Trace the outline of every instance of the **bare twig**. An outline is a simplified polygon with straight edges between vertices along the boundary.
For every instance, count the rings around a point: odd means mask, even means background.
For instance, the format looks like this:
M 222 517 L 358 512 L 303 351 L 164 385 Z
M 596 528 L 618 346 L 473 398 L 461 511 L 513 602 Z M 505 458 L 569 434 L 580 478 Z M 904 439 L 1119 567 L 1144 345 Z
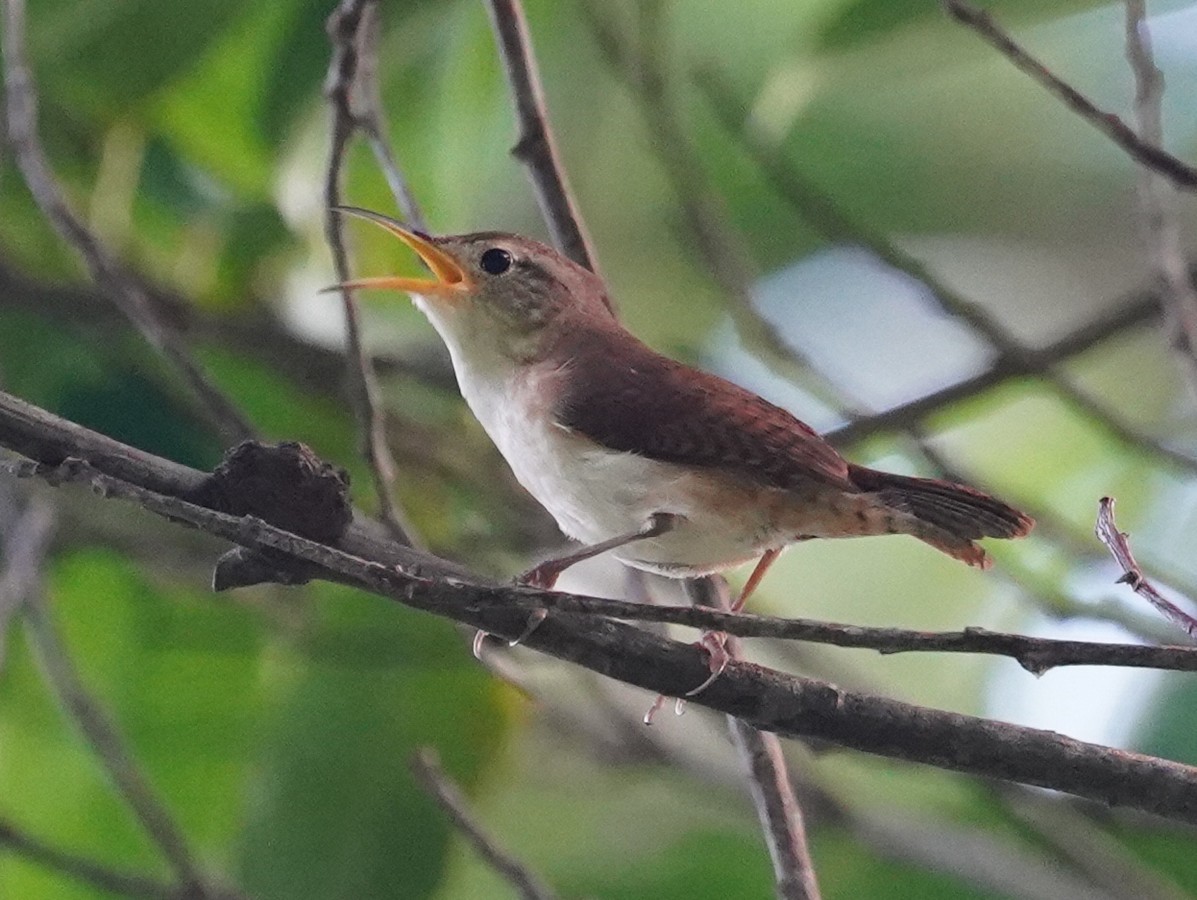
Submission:
M 0 847 L 19 854 L 27 859 L 101 890 L 122 896 L 150 900 L 183 900 L 187 895 L 178 887 L 141 876 L 117 871 L 80 856 L 53 847 L 4 821 L 0 821 Z
M 742 126 L 740 106 L 723 78 L 713 69 L 705 68 L 696 73 L 696 82 L 725 129 L 736 138 L 776 191 L 828 240 L 860 245 L 886 264 L 920 282 L 941 309 L 972 327 L 992 345 L 998 356 L 986 371 L 883 412 L 858 417 L 830 436 L 847 444 L 886 428 L 909 427 L 941 408 L 977 394 L 1011 378 L 1032 374 L 1042 376 L 1070 406 L 1098 421 L 1118 439 L 1143 448 L 1187 471 L 1197 472 L 1197 459 L 1175 450 L 1155 438 L 1128 425 L 1077 386 L 1060 369 L 1060 363 L 1157 311 L 1139 300 L 1083 327 L 1045 348 L 1025 348 L 1006 327 L 979 304 L 948 286 L 925 264 L 883 234 L 845 212 L 834 199 L 796 170 L 778 150 Z
M 547 107 L 522 3 L 518 0 L 487 0 L 487 6 L 515 106 L 520 132 L 512 153 L 528 170 L 543 216 L 549 228 L 554 244 L 572 261 L 598 272 L 597 257 L 569 186 L 548 119 Z
M 754 350 L 771 370 L 809 391 L 816 398 L 848 414 L 859 413 L 859 402 L 828 378 L 822 376 L 801 350 L 785 340 L 777 328 L 756 310 L 752 293 L 757 274 L 749 251 L 727 223 L 728 218 L 716 193 L 712 190 L 695 149 L 685 133 L 666 89 L 659 3 L 640 4 L 639 40 L 633 43 L 609 21 L 610 5 L 588 0 L 579 5 L 613 74 L 625 83 L 652 134 L 651 149 L 656 154 L 682 212 L 682 218 L 692 238 L 693 256 L 725 296 L 727 309 L 742 341 Z
M 342 219 L 335 209 L 342 201 L 340 185 L 345 156 L 359 120 L 354 108 L 354 96 L 363 56 L 362 38 L 367 11 L 377 0 L 342 0 L 326 23 L 333 50 L 325 90 L 331 110 L 331 142 L 324 187 L 326 237 L 332 254 L 338 282 L 349 281 L 350 275 Z M 396 467 L 386 441 L 385 414 L 379 395 L 379 384 L 363 344 L 358 306 L 353 290 L 341 287 L 345 317 L 354 403 L 361 430 L 361 447 L 373 479 L 381 519 L 398 541 L 411 545 L 414 533 L 392 496 Z M 381 140 L 380 122 L 374 134 Z
M 16 497 L 4 497 L 12 501 L 11 517 L 5 517 L 0 509 L 0 548 L 4 566 L 0 576 L 0 663 L 2 663 L 8 628 L 27 600 L 40 586 L 43 575 L 43 566 L 53 530 L 54 517 L 48 504 L 39 500 L 28 501 L 22 510 L 18 510 Z
M 35 593 L 27 599 L 24 609 L 26 623 L 47 675 L 60 701 L 108 773 L 121 796 L 172 867 L 180 881 L 201 897 L 211 896 L 204 876 L 184 834 L 155 791 L 121 736 L 117 727 L 97 699 L 86 688 L 53 622 L 44 598 Z
M 1141 165 L 1138 191 L 1145 242 L 1155 270 L 1159 276 L 1172 342 L 1191 390 L 1197 393 L 1197 295 L 1188 268 L 1176 206 L 1177 197 L 1174 189 L 1150 167 Z M 1162 103 L 1164 87 L 1163 76 L 1155 64 L 1147 25 L 1144 0 L 1125 0 L 1126 16 L 1126 53 L 1136 84 L 1134 110 L 1138 133 L 1144 141 L 1158 147 L 1163 145 Z
M 817 737 L 835 745 L 977 775 L 1047 787 L 1112 805 L 1123 806 L 1197 824 L 1197 769 L 1174 762 L 1079 741 L 1055 733 L 913 705 L 733 660 L 719 678 L 691 701 L 783 736 Z M 19 475 L 36 475 L 57 483 L 78 481 L 107 496 L 133 500 L 149 511 L 176 522 L 185 523 L 250 549 L 270 552 L 327 577 L 511 640 L 522 636 L 524 645 L 657 694 L 680 697 L 708 678 L 707 655 L 691 645 L 662 639 L 619 622 L 583 615 L 550 613 L 531 634 L 526 634 L 527 614 L 504 600 L 517 598 L 522 591 L 412 576 L 378 560 L 364 559 L 284 531 L 252 517 L 233 517 L 108 476 L 77 460 L 57 466 L 0 466 Z
M 126 271 L 73 212 L 52 170 L 38 137 L 37 98 L 32 71 L 27 60 L 25 44 L 25 0 L 3 0 L 3 60 L 8 137 L 15 159 L 37 205 L 65 242 L 80 256 L 94 281 L 152 345 L 176 368 L 195 397 L 204 415 L 228 440 L 239 441 L 254 438 L 254 428 L 202 370 L 176 332 L 163 320 L 154 302 L 135 277 Z
M 411 770 L 425 790 L 442 810 L 456 829 L 463 834 L 487 864 L 512 886 L 518 895 L 525 900 L 553 900 L 558 896 L 539 877 L 497 844 L 477 821 L 469 809 L 468 802 L 460 789 L 443 770 L 434 751 L 426 746 L 412 756 L 410 763 Z
M 780 741 L 776 734 L 762 732 L 735 716 L 728 716 L 727 724 L 746 771 L 748 783 L 773 866 L 776 896 L 784 900 L 820 900 L 820 893 L 807 839 L 803 813 L 794 790 Z M 727 611 L 731 604 L 726 580 L 719 575 L 687 581 L 687 587 L 694 604 Z M 727 637 L 724 648 L 732 659 L 742 659 L 742 651 L 736 638 Z
M 1135 559 L 1130 548 L 1127 534 L 1118 530 L 1114 518 L 1114 497 L 1103 497 L 1100 501 L 1095 534 L 1106 546 L 1124 572 L 1117 582 L 1127 584 L 1138 594 L 1143 597 L 1166 618 L 1185 632 L 1189 637 L 1197 639 L 1197 620 L 1167 599 L 1147 580 Z
M 1033 57 L 999 26 L 990 14 L 962 0 L 944 0 L 944 7 L 949 16 L 972 30 L 1020 69 L 1121 148 L 1138 163 L 1151 169 L 1168 179 L 1176 186 L 1188 190 L 1197 189 L 1197 170 L 1153 143 L 1140 137 L 1116 115 L 1101 110 L 1074 88 L 1054 74 L 1042 63 Z
M 363 10 L 358 32 L 361 36 L 356 81 L 357 85 L 356 108 L 354 112 L 356 126 L 365 137 L 385 178 L 397 205 L 407 223 L 417 230 L 428 231 L 427 222 L 396 157 L 388 137 L 377 71 L 381 23 L 377 2 L 369 2 Z

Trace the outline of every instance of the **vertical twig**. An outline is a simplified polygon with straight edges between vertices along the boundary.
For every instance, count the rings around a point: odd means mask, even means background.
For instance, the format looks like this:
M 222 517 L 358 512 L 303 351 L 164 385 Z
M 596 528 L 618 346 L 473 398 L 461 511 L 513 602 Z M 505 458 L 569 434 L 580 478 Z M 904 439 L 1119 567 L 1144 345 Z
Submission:
M 1150 166 L 1140 165 L 1138 193 L 1145 242 L 1153 266 L 1160 280 L 1164 308 L 1171 332 L 1171 341 L 1186 375 L 1190 390 L 1197 394 L 1197 295 L 1188 268 L 1177 210 L 1175 189 Z M 1163 75 L 1154 63 L 1151 42 L 1146 20 L 1145 0 L 1125 0 L 1126 53 L 1135 81 L 1134 113 L 1138 132 L 1143 141 L 1157 147 L 1163 145 L 1162 103 L 1164 88 Z
M 736 717 L 728 716 L 727 721 L 731 735 L 747 771 L 749 786 L 773 864 L 777 896 L 783 900 L 819 900 L 820 893 L 806 835 L 803 814 L 792 785 L 780 741 L 776 734 L 757 730 Z M 730 609 L 727 581 L 720 576 L 687 580 L 687 589 L 694 604 L 724 610 Z M 740 641 L 728 635 L 724 648 L 733 659 L 742 658 Z
M 412 756 L 410 769 L 424 789 L 444 812 L 454 827 L 461 832 L 489 866 L 511 885 L 523 900 L 556 900 L 557 895 L 538 876 L 499 845 L 475 819 L 461 790 L 442 769 L 434 751 L 426 746 Z
M 178 334 L 166 322 L 136 278 L 126 271 L 73 212 L 52 170 L 38 136 L 36 88 L 25 50 L 25 0 L 3 0 L 3 62 L 8 136 L 14 158 L 39 209 L 63 239 L 80 256 L 94 281 L 158 352 L 177 369 L 193 393 L 207 419 L 231 442 L 255 438 L 254 428 L 202 370 Z
M 521 0 L 487 0 L 488 9 L 515 106 L 521 133 L 511 153 L 527 167 L 544 218 L 556 246 L 572 260 L 594 271 L 598 271 L 598 263 L 588 234 L 567 181 L 549 122 L 547 107 Z
M 326 237 L 331 251 L 338 280 L 342 282 L 349 280 L 349 265 L 341 216 L 333 209 L 342 203 L 340 184 L 345 157 L 358 123 L 354 107 L 354 93 L 360 77 L 359 67 L 363 57 L 363 24 L 376 0 L 343 0 L 326 22 L 333 51 L 324 92 L 331 107 L 331 140 L 324 187 Z M 352 289 L 341 288 L 346 324 L 353 397 L 361 431 L 362 449 L 373 479 L 381 519 L 396 540 L 411 546 L 414 533 L 392 496 L 396 466 L 386 441 L 385 413 L 379 398 L 379 385 L 362 340 L 358 305 Z M 375 134 L 382 140 L 379 122 Z

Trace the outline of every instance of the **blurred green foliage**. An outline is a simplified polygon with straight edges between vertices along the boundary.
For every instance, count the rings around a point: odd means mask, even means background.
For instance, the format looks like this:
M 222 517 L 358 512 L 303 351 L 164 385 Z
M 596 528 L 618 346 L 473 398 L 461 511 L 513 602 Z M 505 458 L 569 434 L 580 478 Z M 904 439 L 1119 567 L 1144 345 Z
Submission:
M 61 493 L 62 528 L 48 567 L 46 593 L 83 680 L 110 712 L 203 863 L 259 898 L 490 898 L 510 895 L 417 789 L 405 766 L 416 746 L 434 745 L 492 830 L 568 897 L 768 897 L 771 869 L 719 722 L 692 710 L 683 721 L 664 715 L 647 735 L 635 721 L 650 699 L 513 655 L 536 701 L 486 673 L 450 624 L 325 585 L 210 596 L 200 578 L 212 548 L 146 517 L 129 521 L 92 497 Z M 696 66 L 716 66 L 744 102 L 743 121 L 859 220 L 897 240 L 1032 345 L 1042 345 L 1149 283 L 1132 198 L 1136 172 L 1122 156 L 929 3 L 886 0 L 750 0 L 736 5 L 673 0 L 660 46 L 670 95 L 712 186 L 761 273 L 802 266 L 826 247 L 817 226 L 770 187 L 689 77 Z M 122 259 L 160 289 L 176 293 L 210 326 L 275 328 L 320 351 L 341 341 L 337 298 L 315 292 L 333 279 L 322 232 L 321 183 L 327 150 L 325 0 L 244 4 L 224 0 L 30 0 L 30 51 L 41 93 L 41 137 L 76 209 Z M 1049 514 L 1057 530 L 1003 551 L 993 576 L 980 576 L 902 540 L 802 546 L 776 566 L 758 601 L 768 611 L 933 629 L 973 625 L 1050 631 L 1060 617 L 1084 623 L 1094 601 L 1121 597 L 1084 547 L 1098 495 L 1114 492 L 1145 564 L 1159 566 L 1178 587 L 1197 586 L 1197 504 L 1192 475 L 1121 439 L 1039 379 L 1024 379 L 936 414 L 934 443 L 969 475 Z M 649 342 L 747 380 L 754 348 L 731 338 L 725 299 L 707 276 L 659 158 L 661 136 L 607 67 L 574 3 L 529 0 L 528 11 L 564 156 L 625 320 Z M 1096 885 L 1042 830 L 1018 824 L 1000 798 L 944 773 L 834 754 L 797 760 L 799 774 L 863 818 L 814 815 L 815 859 L 828 897 L 926 898 L 1052 896 L 1045 885 Z M 120 439 L 191 465 L 211 467 L 222 448 L 196 415 L 178 379 L 132 332 L 88 307 L 104 298 L 77 294 L 75 315 L 41 308 L 33 291 L 80 279 L 78 263 L 37 213 L 7 151 L 0 156 L 0 272 L 22 275 L 0 298 L 0 375 L 5 389 Z M 516 131 L 482 4 L 470 0 L 383 3 L 379 79 L 395 148 L 435 230 L 504 229 L 545 234 L 522 172 L 507 153 Z M 429 360 L 435 336 L 405 304 L 367 307 L 370 341 L 403 363 L 387 381 L 403 503 L 435 549 L 510 575 L 555 533 L 514 484 Z M 58 705 L 23 628 L 10 628 L 0 678 L 0 816 L 45 841 L 110 866 L 168 879 L 169 872 Z M 998 695 L 1037 723 L 1090 700 L 1085 734 L 1188 760 L 1197 699 L 1187 679 L 1126 675 L 1127 707 L 977 657 L 878 656 L 807 648 L 760 658 L 923 703 L 984 714 Z M 198 358 L 268 437 L 302 440 L 352 473 L 356 503 L 374 505 L 341 379 L 309 381 L 211 327 L 197 329 Z M 1197 448 L 1197 417 L 1154 326 L 1109 341 L 1065 370 L 1134 425 L 1185 451 Z M 1120 5 L 1006 0 L 994 11 L 1101 104 L 1125 114 L 1134 89 L 1121 59 Z M 1103 821 L 1123 864 L 1171 879 L 1170 898 L 1197 891 L 1191 836 L 1150 822 Z M 0 847 L 0 896 L 91 899 L 105 895 Z M 963 853 L 946 863 L 935 833 L 967 833 L 974 857 L 1016 849 L 1062 880 L 1021 892 Z M 414 265 L 396 242 L 350 223 L 355 269 L 366 275 Z M 1197 65 L 1172 18 L 1156 43 L 1172 96 L 1192 96 Z M 394 207 L 370 154 L 357 146 L 344 177 L 349 202 L 388 211 Z M 907 441 L 887 436 L 857 449 L 856 458 L 910 469 L 924 465 Z M 861 307 L 840 295 L 822 311 L 851 336 Z M 593 4 L 636 39 L 637 3 Z M 1173 151 L 1193 157 L 1195 130 L 1180 123 Z M 632 729 L 623 759 L 594 750 Z M 1184 4 L 1165 3 L 1151 12 L 1182 17 Z M 889 826 L 859 825 L 878 812 Z

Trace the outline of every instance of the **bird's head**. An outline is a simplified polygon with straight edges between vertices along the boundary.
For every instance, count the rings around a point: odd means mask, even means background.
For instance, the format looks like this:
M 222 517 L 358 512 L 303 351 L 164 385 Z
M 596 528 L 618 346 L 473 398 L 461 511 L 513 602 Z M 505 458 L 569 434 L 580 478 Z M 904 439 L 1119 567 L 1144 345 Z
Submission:
M 510 358 L 533 358 L 542 354 L 554 336 L 581 318 L 612 319 L 602 279 L 542 243 L 513 234 L 490 232 L 435 237 L 415 231 L 384 215 L 354 207 L 337 207 L 338 211 L 373 221 L 414 249 L 432 273 L 430 278 L 390 276 L 355 279 L 337 287 L 393 289 L 410 293 L 452 350 L 490 349 Z

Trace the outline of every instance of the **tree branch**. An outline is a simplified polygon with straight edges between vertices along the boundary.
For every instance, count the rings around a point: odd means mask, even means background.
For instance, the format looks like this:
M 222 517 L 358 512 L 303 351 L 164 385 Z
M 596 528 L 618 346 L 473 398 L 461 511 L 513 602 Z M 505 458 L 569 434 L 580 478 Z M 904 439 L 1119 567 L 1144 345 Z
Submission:
M 1095 531 L 1097 536 L 1108 549 L 1123 571 L 1123 575 L 1117 580 L 1130 586 L 1134 592 L 1145 598 L 1158 612 L 1182 630 L 1191 638 L 1197 639 L 1197 620 L 1167 599 L 1147 580 L 1132 553 L 1127 534 L 1119 530 L 1114 520 L 1114 497 L 1103 497 L 1099 502 L 1099 509 Z
M 748 784 L 773 865 L 776 895 L 783 900 L 820 900 L 821 896 L 807 838 L 803 812 L 794 789 L 780 740 L 776 734 L 760 731 L 738 718 L 728 715 L 726 725 L 746 771 Z M 687 589 L 696 607 L 729 610 L 731 605 L 726 579 L 719 575 L 686 581 Z M 742 649 L 735 638 L 727 637 L 723 646 L 731 659 L 743 660 Z
M 1188 268 L 1174 189 L 1147 166 L 1140 166 L 1138 193 L 1145 242 L 1153 267 L 1158 275 L 1173 345 L 1190 389 L 1197 396 L 1197 295 Z M 1139 134 L 1144 141 L 1156 146 L 1163 145 L 1162 106 L 1164 83 L 1162 74 L 1154 62 L 1143 0 L 1125 0 L 1126 16 L 1126 54 L 1136 83 L 1134 113 Z
M 1197 170 L 1158 146 L 1140 137 L 1116 115 L 1101 110 L 1074 88 L 1054 74 L 1042 63 L 1033 57 L 999 26 L 990 14 L 962 0 L 943 0 L 945 10 L 950 17 L 970 29 L 1082 118 L 1111 140 L 1139 164 L 1147 167 L 1165 177 L 1178 187 L 1188 190 L 1197 189 Z
M 487 0 L 487 6 L 515 106 L 520 132 L 512 153 L 527 168 L 543 217 L 548 225 L 554 244 L 573 261 L 593 271 L 598 271 L 597 257 L 569 186 L 548 118 L 547 106 L 537 67 L 525 14 L 520 0 Z
M 155 303 L 132 274 L 126 271 L 73 212 L 52 170 L 38 137 L 37 98 L 32 71 L 27 60 L 25 46 L 25 0 L 3 0 L 3 63 L 8 137 L 15 159 L 36 204 L 67 245 L 81 257 L 93 280 L 161 355 L 179 371 L 209 422 L 231 441 L 252 439 L 256 434 L 252 426 L 202 370 L 178 335 L 163 319 Z
M 342 203 L 340 184 L 346 152 L 359 122 L 354 106 L 354 93 L 362 57 L 363 21 L 377 0 L 342 0 L 327 22 L 327 30 L 333 49 L 324 92 L 331 108 L 331 139 L 324 188 L 326 238 L 330 248 L 338 281 L 347 282 L 350 276 L 342 218 L 335 208 Z M 359 311 L 353 289 L 342 287 L 341 292 L 345 317 L 353 396 L 361 433 L 361 448 L 372 476 L 381 520 L 399 543 L 413 544 L 414 531 L 393 499 L 396 466 L 386 441 L 385 413 L 381 404 L 377 379 L 362 340 Z M 381 140 L 379 128 L 375 134 Z
M 725 672 L 692 702 L 743 719 L 754 727 L 793 737 L 818 737 L 835 745 L 962 772 L 1047 787 L 1113 805 L 1121 805 L 1197 824 L 1197 768 L 1079 741 L 1054 733 L 918 706 L 860 692 L 844 690 L 822 680 L 793 676 L 734 660 Z M 420 570 L 399 570 L 394 551 L 385 558 L 358 557 L 339 548 L 302 538 L 254 518 L 231 516 L 105 474 L 57 449 L 60 465 L 23 464 L 6 468 L 53 481 L 82 481 L 104 495 L 132 499 L 159 516 L 189 524 L 247 548 L 272 554 L 326 577 L 512 640 L 524 633 L 528 616 L 517 604 L 528 589 L 490 587 L 432 576 L 442 562 L 404 547 L 402 551 Z M 708 677 L 706 654 L 691 645 L 665 640 L 628 625 L 593 616 L 552 611 L 524 642 L 526 646 L 655 693 L 680 697 Z M 0 445 L 10 441 L 0 433 Z
M 512 886 L 522 900 L 554 900 L 558 896 L 539 877 L 497 844 L 476 820 L 470 811 L 464 794 L 442 769 L 434 751 L 426 747 L 414 754 L 410 762 L 410 768 L 424 789 L 443 811 L 453 826 L 462 833 L 487 864 Z

